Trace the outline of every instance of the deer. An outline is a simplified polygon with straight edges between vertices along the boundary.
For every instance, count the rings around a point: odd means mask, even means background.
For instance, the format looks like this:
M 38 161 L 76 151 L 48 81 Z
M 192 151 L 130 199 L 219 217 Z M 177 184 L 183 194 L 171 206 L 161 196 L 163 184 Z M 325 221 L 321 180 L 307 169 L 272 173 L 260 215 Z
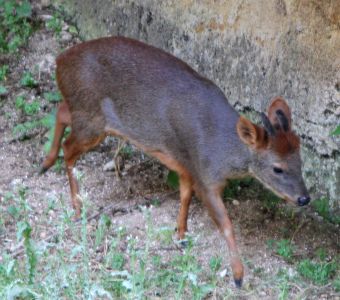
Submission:
M 63 99 L 57 110 L 54 139 L 49 153 L 43 162 L 40 173 L 46 172 L 55 162 L 62 145 L 71 194 L 72 203 L 76 216 L 80 216 L 82 206 L 79 194 L 79 187 L 73 171 L 78 158 L 100 143 L 106 136 L 111 135 L 127 140 L 146 153 L 157 159 L 169 169 L 178 173 L 180 205 L 177 223 L 178 239 L 184 239 L 187 228 L 188 213 L 191 200 L 194 193 L 204 204 L 228 246 L 231 267 L 235 284 L 240 288 L 244 277 L 244 269 L 236 243 L 234 230 L 222 198 L 222 193 L 228 179 L 252 175 L 280 197 L 297 206 L 305 206 L 311 201 L 302 176 L 300 152 L 300 139 L 292 129 L 292 116 L 290 107 L 282 97 L 275 97 L 268 106 L 267 113 L 261 113 L 262 125 L 257 125 L 238 113 L 228 101 L 221 90 L 211 81 L 200 75 L 186 63 L 165 51 L 139 41 L 123 37 L 106 37 L 80 43 L 68 49 L 59 55 L 56 60 L 56 80 Z M 65 128 L 69 126 L 71 131 L 66 140 L 62 143 Z

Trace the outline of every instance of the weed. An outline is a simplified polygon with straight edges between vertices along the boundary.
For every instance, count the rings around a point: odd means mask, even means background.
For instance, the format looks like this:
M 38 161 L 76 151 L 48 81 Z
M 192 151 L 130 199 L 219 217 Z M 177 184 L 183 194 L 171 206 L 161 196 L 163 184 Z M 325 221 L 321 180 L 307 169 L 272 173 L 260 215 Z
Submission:
M 38 83 L 34 78 L 31 72 L 27 71 L 26 71 L 21 78 L 20 83 L 23 87 L 27 87 L 32 88 L 36 87 L 38 84 Z
M 167 184 L 170 188 L 174 189 L 178 189 L 179 185 L 179 178 L 176 172 L 175 172 L 171 170 L 169 170 L 167 178 Z
M 52 18 L 46 21 L 46 26 L 48 29 L 53 31 L 57 37 L 61 37 L 60 36 L 62 29 L 62 21 L 60 13 L 56 12 L 52 17 Z
M 0 96 L 6 95 L 8 92 L 7 88 L 0 84 Z
M 125 144 L 123 148 L 120 151 L 121 154 L 123 154 L 124 158 L 128 159 L 132 157 L 133 153 L 133 149 L 129 144 Z
M 38 101 L 34 100 L 33 102 L 29 103 L 27 102 L 23 96 L 18 96 L 15 101 L 15 105 L 17 109 L 20 109 L 24 114 L 29 115 L 33 115 L 38 113 L 40 109 L 40 104 Z
M 108 216 L 104 214 L 104 215 L 101 216 L 99 221 L 95 236 L 96 236 L 95 241 L 95 247 L 97 247 L 101 244 L 107 229 L 108 231 L 111 225 L 111 221 Z
M 68 30 L 71 34 L 78 35 L 79 33 L 77 28 L 75 27 L 77 26 L 71 25 L 70 25 Z
M 294 252 L 294 249 L 290 241 L 286 239 L 282 239 L 278 241 L 273 240 L 269 240 L 268 239 L 267 244 L 270 249 L 274 249 L 274 250 L 278 255 L 282 256 L 285 260 L 290 261 L 292 260 Z
M 333 285 L 336 291 L 336 292 L 340 292 L 340 275 L 334 280 Z
M 313 262 L 308 259 L 306 259 L 298 263 L 297 269 L 300 274 L 301 275 L 306 278 L 310 280 L 314 283 L 320 285 L 325 285 L 329 280 L 335 273 L 337 266 L 336 262 Z
M 28 284 L 33 284 L 37 263 L 37 255 L 32 242 L 31 239 L 31 235 L 32 229 L 28 222 L 27 221 L 23 221 L 18 223 L 18 225 L 17 236 L 18 240 L 23 239 L 24 241 L 24 245 L 26 256 L 27 261 L 26 262 L 26 267 L 28 280 Z
M 27 1 L 5 0 L 0 0 L 0 53 L 11 53 L 16 52 L 18 48 L 26 43 L 28 38 L 31 34 L 33 30 L 31 24 L 29 20 L 32 14 L 32 9 L 31 4 Z
M 278 298 L 280 300 L 284 300 L 288 299 L 290 288 L 290 277 L 286 269 L 280 269 L 277 274 L 277 279 L 278 283 L 277 283 L 279 291 Z
M 222 263 L 222 258 L 220 257 L 215 256 L 215 257 L 210 258 L 209 263 L 210 270 L 213 272 L 217 272 L 221 267 Z
M 326 257 L 327 257 L 327 253 L 325 249 L 323 248 L 319 248 L 318 250 L 317 248 L 316 255 L 321 261 L 325 261 Z
M 339 125 L 335 128 L 337 129 L 333 129 L 335 130 L 331 132 L 331 135 L 335 135 L 336 136 L 340 135 L 340 125 Z
M 319 198 L 321 199 L 314 200 L 311 205 L 320 216 L 321 216 L 326 220 L 332 223 L 339 224 L 340 224 L 340 216 L 334 215 L 331 214 L 331 211 L 329 205 L 329 200 L 326 198 Z
M 293 251 L 293 246 L 292 246 L 290 241 L 285 239 L 283 239 L 277 242 L 277 253 L 281 256 L 287 260 L 291 260 L 292 259 Z
M 44 92 L 44 97 L 48 102 L 55 103 L 60 102 L 62 98 L 60 92 L 46 92 L 45 94 Z
M 165 227 L 161 227 L 158 229 L 156 231 L 157 240 L 158 240 L 162 243 L 166 245 L 170 245 L 173 242 L 172 237 L 174 230 L 172 227 L 164 226 Z
M 6 80 L 6 76 L 9 69 L 9 66 L 8 65 L 4 65 L 0 67 L 0 81 L 4 81 Z
M 29 121 L 19 124 L 15 125 L 13 129 L 13 135 L 20 135 L 24 136 L 30 131 L 40 126 L 41 126 L 41 122 L 38 120 L 32 120 L 34 121 Z

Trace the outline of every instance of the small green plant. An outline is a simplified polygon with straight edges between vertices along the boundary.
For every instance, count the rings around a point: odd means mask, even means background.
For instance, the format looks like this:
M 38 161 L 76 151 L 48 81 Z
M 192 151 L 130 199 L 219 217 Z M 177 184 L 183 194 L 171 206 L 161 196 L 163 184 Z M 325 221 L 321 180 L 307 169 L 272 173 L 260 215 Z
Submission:
M 95 247 L 98 247 L 101 243 L 107 230 L 109 230 L 110 226 L 111 226 L 111 222 L 110 218 L 106 215 L 105 214 L 100 217 L 100 218 L 96 232 Z
M 62 98 L 60 93 L 58 92 L 46 92 L 45 94 L 44 92 L 44 97 L 48 102 L 55 103 L 60 102 Z
M 123 156 L 127 159 L 131 158 L 133 154 L 133 147 L 132 149 L 131 145 L 127 144 L 125 144 L 120 151 L 121 154 L 123 154 Z
M 167 226 L 163 226 L 165 227 L 160 227 L 160 228 L 156 230 L 156 235 L 158 240 L 162 242 L 163 244 L 168 245 L 172 244 L 173 240 L 172 241 L 172 237 L 174 230 L 174 228 Z
M 7 208 L 6 210 L 9 215 L 17 221 L 21 221 L 26 219 L 27 214 L 31 209 L 28 202 L 26 198 L 27 194 L 27 188 L 23 186 L 18 186 L 15 191 L 16 192 L 8 192 L 5 194 L 4 201 L 8 202 L 6 206 Z
M 28 222 L 27 221 L 23 221 L 18 223 L 18 227 L 17 236 L 18 240 L 23 239 L 24 241 L 24 246 L 26 254 L 26 267 L 28 280 L 28 284 L 33 284 L 34 279 L 36 270 L 37 262 L 37 255 L 32 242 L 31 239 L 31 235 L 32 229 Z
M 46 26 L 48 29 L 53 31 L 57 37 L 61 37 L 60 36 L 62 29 L 62 20 L 60 14 L 58 12 L 54 14 L 51 19 L 47 20 L 46 25 Z
M 278 241 L 276 245 L 277 247 L 277 249 L 276 250 L 278 254 L 287 260 L 291 260 L 293 255 L 293 247 L 290 241 L 285 239 L 282 239 Z
M 27 102 L 23 96 L 18 96 L 16 99 L 15 104 L 16 108 L 21 110 L 24 114 L 29 115 L 33 115 L 38 113 L 40 109 L 40 104 L 38 101 L 34 100 L 33 102 L 29 103 Z
M 331 135 L 335 135 L 336 136 L 340 135 L 340 125 L 339 125 L 335 128 L 337 129 L 333 129 L 335 130 L 331 132 Z
M 334 280 L 333 285 L 336 291 L 336 292 L 340 292 L 340 275 L 338 275 L 338 277 Z
M 290 261 L 291 261 L 294 253 L 294 249 L 290 241 L 286 239 L 282 239 L 278 241 L 273 240 L 269 240 L 268 239 L 267 244 L 270 249 L 274 249 L 274 250 L 278 255 L 282 256 L 285 260 Z
M 178 189 L 179 185 L 179 178 L 176 172 L 175 172 L 171 170 L 170 169 L 167 177 L 167 184 L 170 188 L 174 189 Z
M 313 262 L 308 259 L 306 259 L 298 263 L 297 269 L 300 274 L 301 275 L 306 278 L 310 280 L 314 283 L 319 285 L 323 285 L 327 284 L 330 279 L 335 273 L 337 266 L 336 262 Z
M 31 72 L 27 71 L 26 73 L 25 71 L 20 81 L 20 84 L 24 87 L 34 88 L 35 87 L 39 84 L 38 83 L 34 78 Z
M 5 81 L 7 73 L 8 73 L 9 67 L 8 65 L 4 65 L 0 67 L 0 81 Z
M 8 91 L 7 92 L 7 88 L 0 84 L 0 96 L 5 95 L 6 95 Z
M 280 268 L 277 274 L 277 284 L 279 292 L 278 297 L 279 300 L 284 300 L 288 299 L 290 288 L 290 277 L 288 274 L 287 270 L 283 268 Z
M 321 199 L 314 200 L 311 204 L 315 211 L 326 220 L 332 223 L 339 224 L 340 224 L 340 216 L 334 215 L 332 215 L 329 204 L 329 200 L 326 198 L 319 198 Z
M 32 9 L 31 5 L 29 1 L 4 0 L 0 0 L 0 53 L 11 53 L 16 52 L 18 48 L 26 43 L 33 30 L 30 22 L 30 18 L 32 14 Z
M 32 130 L 40 126 L 41 126 L 41 122 L 39 120 L 35 120 L 33 121 L 29 121 L 19 124 L 15 126 L 14 125 L 13 131 L 13 135 L 25 135 Z

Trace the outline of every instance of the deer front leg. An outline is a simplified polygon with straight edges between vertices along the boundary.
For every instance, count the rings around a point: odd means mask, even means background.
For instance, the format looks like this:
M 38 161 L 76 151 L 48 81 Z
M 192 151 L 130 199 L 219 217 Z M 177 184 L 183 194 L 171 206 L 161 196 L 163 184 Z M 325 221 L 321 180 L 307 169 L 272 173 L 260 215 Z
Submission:
M 220 187 L 215 189 L 209 189 L 205 192 L 202 191 L 200 194 L 202 199 L 204 203 L 207 207 L 210 215 L 216 224 L 221 233 L 226 240 L 229 250 L 232 270 L 235 283 L 237 287 L 241 287 L 244 274 L 244 268 L 240 258 L 236 244 L 233 228 L 232 224 L 228 216 L 227 211 L 223 203 L 221 196 L 221 191 Z
M 181 174 L 180 177 L 180 209 L 177 221 L 178 223 L 178 238 L 182 241 L 185 237 L 185 233 L 187 230 L 187 224 L 188 212 L 193 192 L 193 184 L 190 175 L 186 174 Z

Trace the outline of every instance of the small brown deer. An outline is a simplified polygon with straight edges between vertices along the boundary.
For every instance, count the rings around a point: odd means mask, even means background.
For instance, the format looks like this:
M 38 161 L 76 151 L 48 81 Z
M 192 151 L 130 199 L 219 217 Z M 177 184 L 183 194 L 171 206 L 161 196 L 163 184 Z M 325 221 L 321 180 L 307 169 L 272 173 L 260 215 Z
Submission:
M 221 193 L 226 183 L 226 179 L 248 175 L 254 176 L 281 197 L 300 206 L 306 205 L 310 200 L 301 173 L 301 162 L 299 152 L 299 137 L 291 130 L 291 112 L 286 102 L 280 97 L 273 100 L 269 106 L 267 116 L 262 113 L 263 128 L 254 124 L 236 112 L 216 85 L 200 75 L 179 59 L 159 49 L 131 39 L 120 37 L 108 37 L 82 43 L 68 49 L 57 58 L 57 83 L 64 100 L 58 107 L 53 145 L 49 154 L 43 163 L 41 173 L 47 170 L 56 162 L 64 131 L 67 126 L 71 126 L 71 132 L 63 144 L 64 155 L 71 191 L 72 203 L 78 217 L 81 211 L 81 204 L 78 194 L 78 184 L 73 174 L 74 165 L 79 157 L 102 141 L 108 135 L 114 135 L 128 140 L 159 160 L 170 169 L 178 173 L 180 181 L 180 209 L 178 219 L 178 237 L 183 240 L 187 227 L 188 211 L 193 192 L 203 201 L 229 246 L 234 279 L 237 286 L 241 286 L 244 271 L 237 249 L 232 225 L 221 197 Z

